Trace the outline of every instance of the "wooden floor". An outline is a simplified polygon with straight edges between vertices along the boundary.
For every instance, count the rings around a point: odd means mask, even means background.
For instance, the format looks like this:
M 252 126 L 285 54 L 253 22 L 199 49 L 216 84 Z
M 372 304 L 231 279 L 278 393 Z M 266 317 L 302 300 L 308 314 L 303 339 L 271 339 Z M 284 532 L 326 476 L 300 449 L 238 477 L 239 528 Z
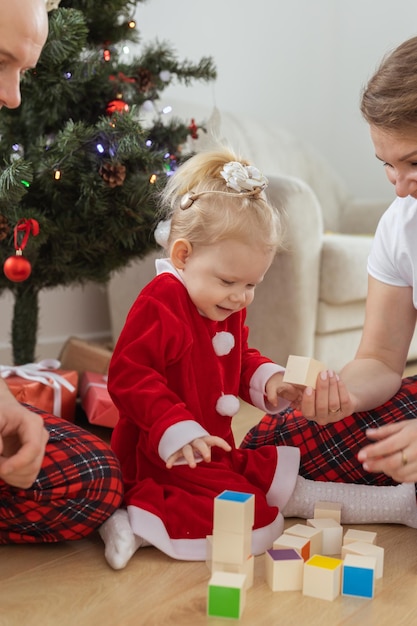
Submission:
M 153 548 L 139 549 L 125 570 L 115 572 L 109 568 L 104 559 L 103 545 L 98 535 L 82 541 L 64 544 L 35 546 L 0 546 L 0 626 L 190 626 L 230 624 L 230 620 L 206 618 L 206 591 L 210 574 L 205 563 L 179 562 L 171 559 Z M 417 530 L 395 525 L 367 525 L 354 527 L 377 532 L 377 544 L 385 549 L 384 577 L 377 581 L 375 598 L 371 600 L 341 597 L 332 602 L 305 597 L 299 592 L 272 592 L 264 581 L 263 557 L 256 557 L 254 586 L 248 591 L 245 611 L 238 623 L 244 626 L 306 625 L 313 626 L 358 626 L 362 624 L 369 626 L 396 626 L 417 624 L 416 584 L 417 580 Z M 238 418 L 237 441 L 257 420 L 260 414 L 245 407 Z M 285 526 L 291 525 L 298 520 L 288 519 Z

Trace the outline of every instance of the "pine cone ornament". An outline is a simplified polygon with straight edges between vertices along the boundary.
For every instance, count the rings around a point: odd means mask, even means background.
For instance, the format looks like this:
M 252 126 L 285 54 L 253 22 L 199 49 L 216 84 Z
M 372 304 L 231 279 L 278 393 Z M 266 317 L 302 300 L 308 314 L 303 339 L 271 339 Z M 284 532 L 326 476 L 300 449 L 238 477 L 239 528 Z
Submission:
M 124 182 L 126 175 L 126 166 L 119 164 L 104 163 L 100 168 L 99 173 L 103 179 L 108 185 L 109 187 L 113 188 L 117 186 L 122 186 Z
M 0 216 L 0 241 L 2 241 L 7 238 L 10 232 L 10 226 L 5 216 L 1 215 Z
M 140 67 L 137 71 L 137 83 L 139 87 L 139 91 L 142 93 L 146 93 L 154 87 L 154 83 L 152 79 L 152 74 L 147 68 Z

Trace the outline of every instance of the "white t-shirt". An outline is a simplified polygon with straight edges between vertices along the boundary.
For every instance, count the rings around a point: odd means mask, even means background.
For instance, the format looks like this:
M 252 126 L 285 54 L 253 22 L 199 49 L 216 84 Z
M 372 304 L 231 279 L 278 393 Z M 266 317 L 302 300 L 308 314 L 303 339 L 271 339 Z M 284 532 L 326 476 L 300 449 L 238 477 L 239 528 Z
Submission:
M 381 218 L 377 228 L 373 244 L 368 260 L 368 273 L 377 280 L 395 286 L 411 286 L 413 290 L 413 299 L 414 307 L 417 308 L 417 200 L 410 196 L 403 198 L 396 198 Z

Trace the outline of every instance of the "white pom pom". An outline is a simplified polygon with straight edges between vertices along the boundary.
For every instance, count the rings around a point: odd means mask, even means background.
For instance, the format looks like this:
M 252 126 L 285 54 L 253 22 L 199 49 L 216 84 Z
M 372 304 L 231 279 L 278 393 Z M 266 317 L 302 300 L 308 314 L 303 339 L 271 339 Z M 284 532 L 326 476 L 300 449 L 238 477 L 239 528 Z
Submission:
M 168 240 L 170 232 L 171 226 L 171 220 L 166 220 L 164 221 L 160 221 L 157 226 L 154 232 L 154 236 L 155 240 L 162 248 L 167 249 L 168 245 Z
M 235 338 L 231 333 L 224 331 L 219 332 L 213 337 L 212 342 L 216 355 L 221 356 L 229 354 L 235 345 Z
M 235 396 L 230 394 L 228 395 L 222 395 L 218 400 L 216 404 L 216 409 L 219 414 L 223 416 L 227 416 L 232 417 L 238 412 L 240 408 L 240 404 L 239 399 Z

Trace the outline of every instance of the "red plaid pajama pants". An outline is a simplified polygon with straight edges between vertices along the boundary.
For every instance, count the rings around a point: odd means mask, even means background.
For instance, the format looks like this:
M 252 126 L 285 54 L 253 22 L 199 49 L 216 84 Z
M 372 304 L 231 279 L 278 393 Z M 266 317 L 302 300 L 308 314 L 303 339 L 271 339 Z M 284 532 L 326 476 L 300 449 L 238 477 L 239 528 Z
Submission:
M 401 387 L 397 394 L 387 402 L 373 410 L 356 413 L 337 422 L 323 426 L 311 421 L 305 420 L 300 412 L 289 409 L 277 415 L 265 415 L 258 424 L 249 431 L 241 444 L 241 448 L 256 448 L 263 445 L 273 444 L 279 446 L 285 445 L 299 447 L 301 457 L 299 475 L 311 480 L 379 485 L 392 485 L 397 483 L 384 474 L 368 474 L 357 459 L 357 455 L 360 449 L 370 442 L 365 433 L 367 428 L 374 428 L 390 423 L 417 417 L 417 376 L 404 379 Z
M 49 438 L 43 463 L 37 479 L 29 489 L 21 489 L 10 486 L 0 480 L 0 544 L 54 542 L 80 539 L 93 532 L 121 505 L 123 494 L 122 480 L 118 462 L 114 454 L 106 443 L 94 435 L 79 427 L 66 421 L 31 407 L 27 408 L 41 415 L 49 432 Z

